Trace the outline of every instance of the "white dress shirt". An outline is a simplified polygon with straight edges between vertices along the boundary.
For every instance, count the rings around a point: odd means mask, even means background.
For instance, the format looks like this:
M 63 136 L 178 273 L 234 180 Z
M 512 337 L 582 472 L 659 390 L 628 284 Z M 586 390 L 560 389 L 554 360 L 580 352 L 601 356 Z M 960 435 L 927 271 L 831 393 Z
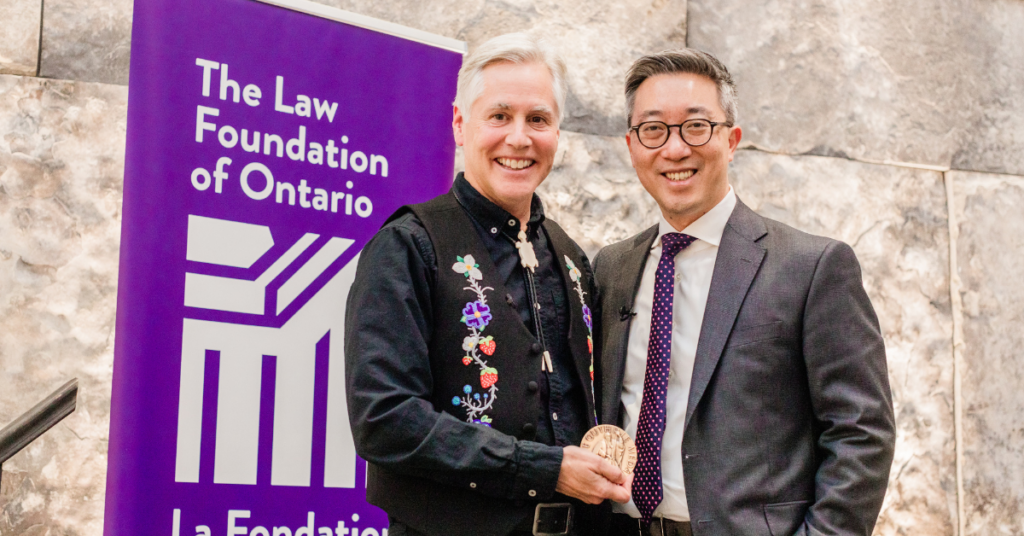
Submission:
M 698 239 L 675 257 L 675 280 L 673 299 L 673 319 L 670 366 L 666 399 L 666 419 L 661 458 L 664 499 L 653 515 L 679 521 L 690 521 L 684 486 L 682 451 L 683 433 L 694 360 L 715 263 L 726 224 L 736 205 L 736 197 L 731 187 L 726 196 L 712 209 L 680 232 Z M 634 305 L 635 316 L 630 327 L 621 401 L 625 409 L 623 424 L 628 434 L 635 439 L 642 402 L 656 273 L 662 251 L 661 237 L 668 232 L 677 232 L 662 216 L 657 237 L 651 247 Z M 614 511 L 640 518 L 638 510 L 632 500 L 625 504 L 614 503 Z

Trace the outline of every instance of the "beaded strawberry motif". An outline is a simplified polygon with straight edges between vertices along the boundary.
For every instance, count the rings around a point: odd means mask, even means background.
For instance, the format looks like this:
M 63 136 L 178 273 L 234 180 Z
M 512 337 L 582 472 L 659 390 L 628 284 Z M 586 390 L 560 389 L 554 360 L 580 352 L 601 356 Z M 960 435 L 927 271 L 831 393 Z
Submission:
M 483 331 L 493 318 L 484 293 L 493 287 L 481 287 L 479 282 L 483 276 L 472 254 L 464 257 L 457 255 L 457 262 L 451 267 L 455 272 L 465 275 L 469 283 L 464 289 L 474 292 L 478 299 L 468 303 L 463 307 L 461 322 L 466 325 L 470 333 L 464 340 L 462 347 L 465 352 L 461 362 L 467 366 L 475 364 L 480 370 L 480 387 L 488 391 L 484 393 L 474 393 L 473 387 L 467 384 L 463 388 L 463 396 L 452 397 L 452 405 L 465 408 L 468 422 L 491 426 L 492 420 L 486 413 L 492 408 L 496 399 L 498 376 L 498 370 L 488 365 L 481 354 L 492 356 L 496 350 L 496 344 L 492 336 L 482 336 Z
M 496 349 L 496 345 L 494 341 L 492 336 L 488 336 L 479 340 L 478 345 L 479 349 L 485 354 L 489 356 L 493 355 Z

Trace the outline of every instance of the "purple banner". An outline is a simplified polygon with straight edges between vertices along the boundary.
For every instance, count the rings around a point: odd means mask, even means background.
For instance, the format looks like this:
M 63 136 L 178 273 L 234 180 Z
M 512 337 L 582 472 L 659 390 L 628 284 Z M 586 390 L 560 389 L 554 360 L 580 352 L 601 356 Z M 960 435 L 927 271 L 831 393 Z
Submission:
M 136 0 L 134 11 L 122 235 L 104 535 L 383 536 L 387 516 L 365 503 L 365 464 L 355 455 L 346 409 L 342 346 L 345 303 L 359 251 L 390 214 L 401 205 L 426 200 L 446 191 L 452 182 L 454 146 L 449 122 L 461 54 L 417 31 L 406 32 L 416 40 L 366 28 L 376 22 L 356 16 L 348 18 L 360 26 L 250 0 Z M 344 13 L 296 0 L 279 0 L 321 15 L 345 19 Z M 381 24 L 386 31 L 401 34 L 403 29 Z

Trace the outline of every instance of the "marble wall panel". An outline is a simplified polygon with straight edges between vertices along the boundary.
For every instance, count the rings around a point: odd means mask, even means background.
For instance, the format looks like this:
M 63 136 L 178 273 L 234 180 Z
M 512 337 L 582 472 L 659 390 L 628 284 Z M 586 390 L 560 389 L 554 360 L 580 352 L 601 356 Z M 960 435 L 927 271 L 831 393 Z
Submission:
M 569 71 L 569 89 L 566 118 L 562 125 L 563 130 L 607 136 L 621 135 L 626 129 L 623 90 L 625 72 L 635 58 L 655 50 L 685 46 L 687 7 L 686 0 L 638 0 L 627 2 L 615 0 L 396 0 L 385 2 L 370 0 L 315 0 L 328 5 L 458 39 L 468 41 L 470 48 L 494 36 L 515 31 L 525 31 L 547 37 L 564 55 Z
M 63 79 L 126 85 L 128 80 L 133 0 L 46 0 L 44 5 L 42 47 L 39 76 Z
M 1024 143 L 1024 39 L 1024 3 L 1017 0 L 987 0 L 971 3 L 974 13 L 965 29 L 968 49 L 975 51 L 972 58 L 975 63 L 958 84 L 965 84 L 969 89 L 966 102 L 974 101 L 976 110 L 962 127 L 964 134 L 951 164 L 954 169 L 997 172 L 1024 175 L 1024 153 L 1020 150 Z
M 0 26 L 0 74 L 35 75 L 37 70 L 40 26 L 42 11 L 42 0 L 6 0 L 0 7 L 0 18 L 3 22 Z
M 1024 290 L 1021 274 L 1024 269 L 1024 218 L 1020 209 L 1024 204 L 1024 177 L 987 174 L 950 172 L 954 187 L 954 212 L 959 232 L 957 259 L 963 305 L 963 384 L 964 424 L 963 438 L 966 535 L 1024 535 L 1024 406 Z
M 877 313 L 884 336 L 898 428 L 897 447 L 888 490 L 876 528 L 875 535 L 926 534 L 930 536 L 953 535 L 956 530 L 956 489 L 953 395 L 952 317 L 949 292 L 948 229 L 945 191 L 941 173 L 888 166 L 865 164 L 836 158 L 779 156 L 756 151 L 739 151 L 731 168 L 732 184 L 741 199 L 760 214 L 808 232 L 840 239 L 854 247 L 862 267 L 865 286 Z
M 126 87 L 0 75 L 0 327 L 0 423 L 7 424 L 73 376 L 80 379 L 77 411 L 4 464 L 0 504 L 0 534 L 100 535 L 102 528 L 108 431 L 127 100 Z
M 562 131 L 552 172 L 537 191 L 544 202 L 546 214 L 559 223 L 582 248 L 592 261 L 600 247 L 628 238 L 658 222 L 659 213 L 657 205 L 642 187 L 631 165 L 628 151 L 623 137 L 602 137 Z
M 741 124 L 746 128 L 746 145 L 789 154 L 845 155 L 860 160 L 913 162 L 975 170 L 1024 173 L 1024 154 L 1013 149 L 1024 141 L 1024 96 L 1019 88 L 1024 84 L 1024 40 L 1018 30 L 1024 21 L 1024 3 L 1014 0 L 869 0 L 853 3 L 836 0 L 772 0 L 756 4 L 742 0 L 691 0 L 688 45 L 714 53 L 734 72 L 739 88 Z

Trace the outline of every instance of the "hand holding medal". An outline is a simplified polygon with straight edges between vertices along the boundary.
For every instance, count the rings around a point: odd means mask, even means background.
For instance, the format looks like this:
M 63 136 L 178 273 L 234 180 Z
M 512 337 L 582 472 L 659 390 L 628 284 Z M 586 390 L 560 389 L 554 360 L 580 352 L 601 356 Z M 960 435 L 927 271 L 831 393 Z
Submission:
M 637 450 L 633 440 L 623 429 L 610 425 L 599 425 L 589 430 L 581 442 L 581 447 L 607 460 L 618 467 L 627 475 L 632 474 L 637 461 Z

